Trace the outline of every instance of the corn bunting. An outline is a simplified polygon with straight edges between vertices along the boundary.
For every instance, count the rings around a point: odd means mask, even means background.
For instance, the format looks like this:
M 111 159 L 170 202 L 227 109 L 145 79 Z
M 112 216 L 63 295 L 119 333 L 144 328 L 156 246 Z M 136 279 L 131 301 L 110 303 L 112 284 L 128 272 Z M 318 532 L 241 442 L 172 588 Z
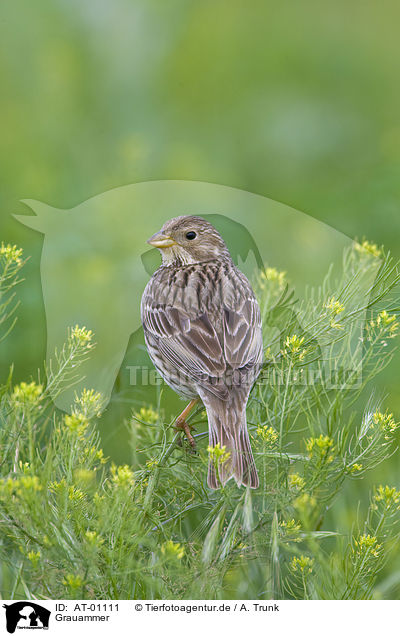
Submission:
M 258 488 L 259 482 L 247 430 L 246 406 L 251 388 L 260 370 L 262 361 L 262 334 L 260 310 L 249 281 L 235 266 L 225 243 L 215 228 L 200 216 L 180 216 L 165 223 L 162 229 L 148 240 L 149 244 L 159 249 L 162 256 L 162 264 L 149 281 L 142 296 L 141 314 L 147 348 L 154 365 L 165 380 L 179 395 L 191 401 L 175 423 L 186 431 L 189 440 L 194 443 L 186 419 L 191 409 L 200 397 L 206 409 L 208 419 L 210 447 L 226 447 L 226 460 L 217 465 L 210 460 L 208 472 L 208 485 L 215 490 L 233 476 L 238 484 Z

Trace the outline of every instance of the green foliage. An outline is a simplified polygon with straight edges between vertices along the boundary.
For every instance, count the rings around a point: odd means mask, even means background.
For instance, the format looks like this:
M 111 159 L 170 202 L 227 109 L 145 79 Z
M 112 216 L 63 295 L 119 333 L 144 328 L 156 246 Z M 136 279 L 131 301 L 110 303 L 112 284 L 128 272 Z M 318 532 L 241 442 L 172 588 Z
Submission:
M 359 509 L 357 522 L 344 528 L 332 524 L 329 514 L 350 481 L 359 480 L 396 450 L 397 421 L 376 398 L 369 399 L 360 418 L 354 404 L 372 378 L 390 361 L 397 328 L 393 291 L 399 277 L 388 256 L 376 267 L 379 255 L 364 246 L 345 255 L 342 279 L 332 282 L 328 276 L 319 290 L 310 290 L 310 302 L 295 308 L 284 275 L 270 268 L 261 274 L 257 287 L 264 316 L 266 364 L 249 400 L 248 419 L 261 485 L 256 491 L 236 487 L 231 481 L 219 491 L 210 491 L 205 484 L 208 457 L 217 463 L 225 460 L 225 448 L 208 448 L 205 414 L 200 406 L 190 422 L 204 429 L 195 435 L 199 452 L 193 452 L 156 406 L 144 406 L 134 413 L 129 424 L 132 436 L 132 465 L 117 466 L 103 454 L 96 424 L 102 409 L 102 396 L 90 389 L 77 396 L 68 416 L 55 411 L 50 398 L 76 380 L 79 366 L 94 346 L 92 333 L 83 327 L 74 327 L 41 381 L 13 385 L 11 375 L 0 391 L 1 478 L 0 483 L 0 536 L 2 591 L 3 597 L 52 598 L 372 598 L 385 588 L 386 564 L 399 535 L 400 492 L 391 485 L 377 485 L 372 491 L 367 509 Z M 368 298 L 357 298 L 357 281 L 372 274 Z M 327 372 L 334 371 L 333 381 L 327 382 Z
M 15 300 L 15 293 L 14 288 L 21 281 L 18 276 L 19 272 L 24 264 L 22 256 L 22 249 L 18 248 L 14 245 L 5 245 L 1 242 L 0 249 L 0 340 L 5 338 L 12 329 L 16 320 L 14 315 L 18 304 Z

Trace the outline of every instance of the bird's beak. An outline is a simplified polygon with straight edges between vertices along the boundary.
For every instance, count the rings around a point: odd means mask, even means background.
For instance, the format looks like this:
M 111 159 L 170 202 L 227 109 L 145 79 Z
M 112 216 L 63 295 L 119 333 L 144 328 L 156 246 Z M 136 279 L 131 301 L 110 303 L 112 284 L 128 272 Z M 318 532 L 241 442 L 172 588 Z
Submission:
M 177 244 L 175 240 L 171 237 L 166 235 L 160 231 L 155 233 L 151 238 L 147 240 L 147 243 L 154 247 L 159 248 L 166 248 L 171 247 Z

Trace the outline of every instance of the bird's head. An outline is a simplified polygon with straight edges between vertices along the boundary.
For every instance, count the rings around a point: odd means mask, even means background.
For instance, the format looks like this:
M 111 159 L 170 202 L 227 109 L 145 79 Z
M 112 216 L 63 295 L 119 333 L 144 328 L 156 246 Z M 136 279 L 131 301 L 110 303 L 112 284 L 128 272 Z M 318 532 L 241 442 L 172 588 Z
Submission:
M 176 262 L 182 264 L 190 264 L 229 257 L 229 251 L 224 241 L 216 229 L 208 222 L 202 218 L 197 216 L 182 216 L 171 219 L 165 223 L 160 231 L 155 234 L 147 241 L 151 246 L 156 247 L 161 251 L 162 259 L 164 265 Z

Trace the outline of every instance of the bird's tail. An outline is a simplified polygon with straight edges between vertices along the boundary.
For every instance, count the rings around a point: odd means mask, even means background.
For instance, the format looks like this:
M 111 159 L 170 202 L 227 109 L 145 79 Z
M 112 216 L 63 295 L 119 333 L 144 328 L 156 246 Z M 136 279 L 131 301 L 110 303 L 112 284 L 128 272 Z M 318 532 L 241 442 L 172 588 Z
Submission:
M 247 428 L 245 407 L 239 408 L 224 401 L 213 399 L 209 400 L 203 399 L 207 412 L 209 427 L 209 445 L 214 449 L 218 443 L 221 450 L 225 445 L 225 453 L 218 458 L 218 451 L 211 451 L 208 470 L 208 486 L 213 489 L 218 489 L 233 477 L 238 486 L 244 485 L 253 488 L 259 488 L 259 479 L 254 460 Z

